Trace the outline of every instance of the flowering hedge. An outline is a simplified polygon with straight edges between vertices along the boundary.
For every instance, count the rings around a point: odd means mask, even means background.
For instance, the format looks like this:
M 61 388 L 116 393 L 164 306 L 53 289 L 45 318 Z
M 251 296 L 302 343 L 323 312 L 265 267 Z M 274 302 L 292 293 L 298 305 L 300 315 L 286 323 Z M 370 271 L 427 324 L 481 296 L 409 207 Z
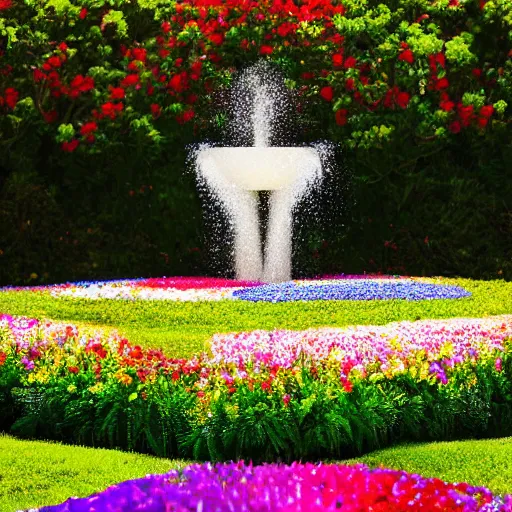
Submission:
M 4 45 L 0 57 L 1 128 L 7 144 L 24 133 L 19 126 L 35 125 L 39 131 L 51 133 L 64 152 L 84 151 L 95 152 L 118 141 L 120 133 L 137 137 L 146 144 L 161 144 L 181 124 L 204 128 L 213 91 L 229 82 L 232 72 L 244 64 L 262 57 L 276 62 L 287 74 L 290 86 L 297 90 L 304 101 L 299 108 L 314 114 L 317 124 L 329 123 L 325 134 L 352 147 L 379 147 L 391 140 L 412 132 L 418 141 L 441 140 L 466 130 L 507 130 L 512 89 L 509 44 L 511 7 L 506 0 L 447 0 L 417 5 L 405 0 L 364 7 L 353 1 L 310 1 L 192 0 L 162 4 L 148 0 L 135 3 L 120 1 L 115 7 L 72 4 L 68 0 L 48 1 L 42 9 L 30 3 L 5 0 L 0 7 L 0 34 Z
M 243 463 L 191 465 L 181 472 L 173 471 L 163 475 L 149 475 L 145 478 L 123 482 L 87 498 L 72 498 L 60 505 L 44 507 L 39 512 L 93 512 L 99 510 L 126 510 L 126 506 L 141 512 L 158 512 L 168 510 L 179 512 L 190 512 L 200 510 L 206 512 L 226 512 L 236 510 L 267 512 L 297 512 L 306 510 L 312 512 L 339 510 L 343 512 L 388 511 L 432 510 L 466 512 L 486 511 L 505 512 L 512 510 L 512 496 L 494 496 L 488 489 L 463 483 L 449 484 L 440 480 L 388 469 L 369 469 L 363 465 L 350 466 L 301 464 L 252 466 Z
M 512 402 L 512 360 L 510 345 L 510 318 L 498 317 L 482 321 L 455 321 L 455 325 L 434 323 L 431 328 L 418 329 L 416 340 L 406 347 L 406 342 L 392 337 L 380 343 L 376 329 L 374 356 L 364 344 L 372 337 L 370 330 L 362 338 L 350 333 L 337 345 L 326 335 L 323 357 L 308 357 L 308 351 L 291 353 L 276 343 L 274 358 L 254 348 L 255 360 L 239 357 L 240 349 L 233 344 L 234 356 L 225 358 L 214 343 L 217 360 L 205 355 L 186 360 L 168 359 L 158 350 L 144 350 L 115 335 L 81 332 L 74 326 L 3 317 L 0 338 L 0 388 L 1 428 L 27 435 L 65 440 L 69 442 L 121 447 L 165 455 L 215 459 L 290 460 L 321 457 L 345 457 L 404 439 L 432 440 L 511 434 Z

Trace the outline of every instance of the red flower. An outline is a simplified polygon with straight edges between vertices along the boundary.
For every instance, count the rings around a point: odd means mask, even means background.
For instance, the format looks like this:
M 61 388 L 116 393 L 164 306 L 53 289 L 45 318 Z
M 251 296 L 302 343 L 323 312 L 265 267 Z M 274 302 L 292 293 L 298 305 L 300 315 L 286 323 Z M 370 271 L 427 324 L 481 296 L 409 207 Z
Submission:
M 13 6 L 12 0 L 0 0 L 0 11 L 8 9 Z
M 52 123 L 56 121 L 58 117 L 58 114 L 56 110 L 54 110 L 47 112 L 43 112 L 43 117 L 46 123 Z
M 197 397 L 200 398 L 204 398 L 205 396 L 205 392 L 201 390 L 197 392 Z
M 186 79 L 187 75 L 185 71 L 184 73 L 176 74 L 170 79 L 168 83 L 168 87 L 172 89 L 176 92 L 178 93 L 182 92 L 187 88 L 187 84 Z
M 7 88 L 5 91 L 5 102 L 10 109 L 14 109 L 18 101 L 19 97 L 19 93 L 13 88 Z
M 320 96 L 325 100 L 330 102 L 333 98 L 333 88 L 330 86 L 324 86 L 320 91 Z
M 443 111 L 447 112 L 451 112 L 454 108 L 455 107 L 455 103 L 452 101 L 448 100 L 444 100 L 440 102 L 440 107 Z
M 478 68 L 474 68 L 472 71 L 472 74 L 475 78 L 480 79 L 482 74 L 482 70 Z
M 289 22 L 284 22 L 277 28 L 277 32 L 279 36 L 284 38 L 285 37 L 289 34 L 295 32 L 297 28 L 297 25 L 293 23 Z
M 77 75 L 70 84 L 71 89 L 76 89 L 80 92 L 87 92 L 94 88 L 94 81 L 92 77 L 84 77 L 81 75 Z
M 131 86 L 133 86 L 139 83 L 139 75 L 135 74 L 129 74 L 123 78 L 120 85 L 125 88 Z
M 458 120 L 454 121 L 449 125 L 449 129 L 452 133 L 457 134 L 461 131 L 461 124 Z
M 7 358 L 7 354 L 4 352 L 0 352 L 0 366 L 2 366 L 5 362 Z
M 68 371 L 71 373 L 75 374 L 78 373 L 79 369 L 77 366 L 70 366 L 69 368 L 68 366 Z
M 81 135 L 85 136 L 91 134 L 97 130 L 98 126 L 96 122 L 93 121 L 83 124 L 80 130 Z
M 70 153 L 75 151 L 79 145 L 79 141 L 76 139 L 74 139 L 69 142 L 66 141 L 62 143 L 61 148 L 62 150 L 66 152 L 70 152 Z
M 460 105 L 459 104 L 458 111 L 458 112 L 462 125 L 466 127 L 470 125 L 471 119 L 473 116 L 474 110 L 473 105 L 464 106 Z
M 117 114 L 117 113 L 121 112 L 123 108 L 123 104 L 121 103 L 117 103 L 115 104 L 111 102 L 107 102 L 101 106 L 102 116 L 104 117 L 108 117 L 113 120 L 114 120 Z
M 346 58 L 344 62 L 344 68 L 347 69 L 353 68 L 356 66 L 357 62 L 356 58 L 350 56 Z
M 408 63 L 409 64 L 413 64 L 414 60 L 414 56 L 413 52 L 409 49 L 405 49 L 405 50 L 401 52 L 398 58 L 400 60 Z
M 261 389 L 265 391 L 271 390 L 270 389 L 271 385 L 270 385 L 269 381 L 265 381 L 261 383 Z
M 449 82 L 447 78 L 445 77 L 444 77 L 440 79 L 436 82 L 435 89 L 439 91 L 445 89 L 449 87 Z
M 40 70 L 39 69 L 35 69 L 33 72 L 33 76 L 34 82 L 38 83 L 46 79 L 47 77 L 47 75 Z
M 176 117 L 178 123 L 183 124 L 188 122 L 195 117 L 195 112 L 191 109 L 190 109 L 181 114 Z
M 86 17 L 88 13 L 88 11 L 84 6 L 79 13 L 79 18 L 82 20 L 84 20 Z
M 190 78 L 193 80 L 198 80 L 200 77 L 201 72 L 203 63 L 201 62 L 203 61 L 195 61 L 195 62 L 191 64 L 190 69 L 191 69 L 191 73 Z
M 167 21 L 163 21 L 161 27 L 163 32 L 166 33 L 170 32 L 171 30 L 171 24 Z
M 492 116 L 494 112 L 494 108 L 493 105 L 484 105 L 486 106 L 482 106 L 480 110 L 480 115 L 487 119 L 491 117 Z
M 170 54 L 170 50 L 164 49 L 160 49 L 158 53 L 160 57 L 160 58 L 164 59 L 168 57 Z
M 218 46 L 222 45 L 222 44 L 224 41 L 224 35 L 223 33 L 215 32 L 208 36 L 209 41 Z
M 399 107 L 403 109 L 407 108 L 408 105 L 410 100 L 410 96 L 409 93 L 405 92 L 399 92 L 396 96 L 396 102 Z
M 122 100 L 125 96 L 125 91 L 123 88 L 119 87 L 110 87 L 110 99 L 115 100 Z
M 343 387 L 345 392 L 350 393 L 353 389 L 353 383 L 350 381 L 348 380 L 343 383 Z
M 134 48 L 131 53 L 133 60 L 144 62 L 146 61 L 147 53 L 145 49 L 139 48 Z
M 345 87 L 347 91 L 353 91 L 355 88 L 355 80 L 352 78 L 348 78 L 345 83 Z
M 142 350 L 140 346 L 135 346 L 130 350 L 128 355 L 132 358 L 135 359 L 139 360 L 143 358 L 143 354 Z
M 60 57 L 56 56 L 52 56 L 47 60 L 47 64 L 50 66 L 54 68 L 57 68 L 61 66 L 62 64 Z
M 342 54 L 341 53 L 337 53 L 332 56 L 332 60 L 333 64 L 335 67 L 339 67 L 343 65 L 343 61 L 344 59 Z
M 340 109 L 336 111 L 335 115 L 335 119 L 336 123 L 340 126 L 344 126 L 347 122 L 347 114 L 349 112 L 345 109 Z
M 64 42 L 61 42 L 58 47 L 61 52 L 65 53 L 68 49 L 68 45 Z
M 152 103 L 150 107 L 153 117 L 154 118 L 156 118 L 160 116 L 161 112 L 161 106 L 155 103 Z
M 271 55 L 273 52 L 273 47 L 268 45 L 262 45 L 260 48 L 260 55 Z
M 489 119 L 485 117 L 480 117 L 477 119 L 477 123 L 479 127 L 484 128 L 486 127 L 489 121 Z

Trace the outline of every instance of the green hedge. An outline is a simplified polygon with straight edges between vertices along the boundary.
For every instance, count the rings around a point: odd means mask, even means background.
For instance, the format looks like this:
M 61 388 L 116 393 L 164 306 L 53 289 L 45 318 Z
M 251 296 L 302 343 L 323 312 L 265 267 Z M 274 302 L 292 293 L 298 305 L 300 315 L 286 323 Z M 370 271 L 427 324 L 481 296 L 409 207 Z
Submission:
M 297 227 L 299 243 L 294 258 L 297 273 L 379 271 L 418 274 L 455 274 L 490 277 L 511 275 L 511 186 L 507 176 L 510 157 L 510 108 L 512 92 L 509 22 L 512 12 L 508 0 L 377 1 L 307 2 L 242 4 L 236 1 L 214 7 L 214 2 L 115 1 L 110 7 L 85 1 L 49 0 L 39 6 L 28 0 L 12 4 L 6 0 L 0 11 L 0 283 L 19 283 L 98 277 L 227 272 L 227 263 L 211 264 L 211 237 L 202 238 L 206 230 L 192 174 L 184 174 L 187 143 L 220 139 L 219 125 L 211 125 L 217 92 L 230 82 L 233 71 L 263 57 L 277 64 L 304 100 L 301 110 L 302 141 L 328 139 L 340 144 L 339 171 L 318 199 L 322 206 L 320 220 L 308 217 Z

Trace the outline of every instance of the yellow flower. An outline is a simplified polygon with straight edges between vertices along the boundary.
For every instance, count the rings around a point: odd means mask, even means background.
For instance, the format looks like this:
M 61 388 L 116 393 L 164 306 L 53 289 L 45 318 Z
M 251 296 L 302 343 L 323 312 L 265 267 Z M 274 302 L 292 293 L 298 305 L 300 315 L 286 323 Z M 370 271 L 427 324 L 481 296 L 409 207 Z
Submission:
M 104 387 L 103 383 L 99 382 L 93 386 L 88 388 L 89 392 L 90 392 L 94 394 L 98 393 L 102 391 Z
M 125 385 L 130 385 L 133 381 L 132 377 L 123 372 L 123 370 L 120 370 L 114 374 L 114 377 L 121 383 Z
M 67 389 L 67 390 L 69 393 L 73 393 L 76 392 L 77 389 L 75 385 L 69 385 Z

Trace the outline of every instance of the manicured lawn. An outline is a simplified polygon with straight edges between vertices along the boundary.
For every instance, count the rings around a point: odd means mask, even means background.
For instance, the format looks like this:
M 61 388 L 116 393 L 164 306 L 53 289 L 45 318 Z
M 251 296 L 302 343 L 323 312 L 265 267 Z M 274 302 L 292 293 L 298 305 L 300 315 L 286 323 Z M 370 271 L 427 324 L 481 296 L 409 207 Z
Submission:
M 164 473 L 174 468 L 183 467 L 184 462 L 118 451 L 71 446 L 35 441 L 24 441 L 0 434 L 0 511 L 7 512 L 38 506 L 57 504 L 72 496 L 86 496 L 102 490 L 111 485 L 128 479 L 139 478 L 151 473 Z
M 18 440 L 8 436 L 0 436 L 0 511 L 13 512 L 18 509 L 59 503 L 71 496 L 85 496 L 127 479 L 138 478 L 149 473 L 163 473 L 173 468 L 183 467 L 185 462 L 116 451 L 63 445 L 52 443 Z M 452 482 L 465 481 L 472 484 L 485 486 L 498 493 L 512 493 L 512 466 L 509 462 L 512 456 L 512 438 L 505 439 L 405 445 L 374 452 L 360 459 L 347 461 L 348 463 L 363 462 L 372 467 L 382 466 L 414 472 Z
M 371 467 L 385 466 L 389 468 L 402 470 L 428 477 L 437 477 L 450 482 L 465 482 L 475 485 L 482 485 L 489 488 L 499 494 L 512 493 L 512 465 L 510 461 L 512 457 L 512 437 L 490 440 L 474 440 L 420 444 L 403 445 L 373 452 L 357 460 Z
M 462 286 L 473 294 L 470 298 L 451 300 L 439 300 L 412 302 L 395 300 L 391 301 L 323 301 L 280 303 L 253 303 L 242 301 L 202 302 L 142 301 L 130 302 L 118 300 L 92 300 L 65 298 L 54 298 L 46 294 L 30 292 L 0 292 L 0 312 L 31 317 L 115 327 L 133 343 L 148 347 L 163 348 L 168 355 L 179 357 L 189 356 L 207 349 L 207 340 L 215 333 L 275 328 L 296 329 L 324 326 L 365 325 L 371 324 L 380 325 L 399 320 L 413 320 L 430 318 L 475 317 L 512 313 L 512 283 L 501 281 L 474 281 L 466 279 L 443 279 L 442 283 Z

